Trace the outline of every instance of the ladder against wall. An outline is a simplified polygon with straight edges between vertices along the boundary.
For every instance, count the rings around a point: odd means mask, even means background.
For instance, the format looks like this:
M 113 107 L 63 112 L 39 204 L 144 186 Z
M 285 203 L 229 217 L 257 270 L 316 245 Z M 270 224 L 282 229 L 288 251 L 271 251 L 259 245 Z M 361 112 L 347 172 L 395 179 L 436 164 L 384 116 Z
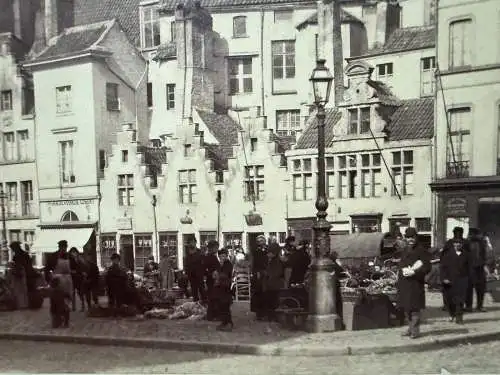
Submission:
M 250 301 L 250 269 L 249 265 L 245 264 L 236 264 L 234 270 L 234 279 L 233 283 L 235 290 L 235 300 L 239 302 L 240 301 Z

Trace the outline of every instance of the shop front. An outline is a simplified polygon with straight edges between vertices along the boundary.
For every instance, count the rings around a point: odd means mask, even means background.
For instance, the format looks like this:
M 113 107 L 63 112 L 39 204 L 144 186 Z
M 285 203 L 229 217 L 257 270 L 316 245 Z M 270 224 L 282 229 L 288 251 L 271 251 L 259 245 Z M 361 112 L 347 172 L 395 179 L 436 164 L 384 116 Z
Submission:
M 497 177 L 493 178 L 477 178 L 473 180 L 460 181 L 460 183 L 450 184 L 439 182 L 431 184 L 431 189 L 437 194 L 437 208 L 435 224 L 435 242 L 437 246 L 442 246 L 446 240 L 452 237 L 454 227 L 458 226 L 464 228 L 464 235 L 467 235 L 470 227 L 478 228 L 489 236 L 494 248 L 500 246 L 500 180 Z

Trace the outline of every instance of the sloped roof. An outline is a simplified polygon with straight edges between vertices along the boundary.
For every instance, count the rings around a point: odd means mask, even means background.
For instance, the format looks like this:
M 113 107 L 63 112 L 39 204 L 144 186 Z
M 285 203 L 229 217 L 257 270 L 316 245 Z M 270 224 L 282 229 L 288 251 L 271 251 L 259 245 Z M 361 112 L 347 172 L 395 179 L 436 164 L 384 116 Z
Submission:
M 342 9 L 341 8 L 341 13 L 340 15 L 342 24 L 343 23 L 355 23 L 364 24 L 362 21 L 350 13 Z M 318 23 L 318 13 L 316 12 L 300 23 L 295 28 L 299 29 L 303 28 L 308 25 L 317 25 Z
M 61 34 L 52 40 L 50 42 L 49 46 L 36 56 L 34 60 L 45 60 L 57 57 L 70 56 L 89 49 L 94 46 L 109 29 L 113 25 L 114 21 L 105 21 L 97 23 L 69 28 L 65 29 Z
M 389 36 L 385 44 L 384 45 L 370 50 L 362 56 L 369 56 L 394 53 L 435 47 L 436 43 L 436 32 L 434 26 L 424 26 L 420 27 L 396 28 Z
M 295 136 L 280 136 L 275 133 L 272 133 L 271 138 L 271 140 L 277 144 L 278 148 L 277 152 L 281 154 L 290 149 L 291 149 L 292 145 L 296 143 L 296 141 Z
M 104 21 L 110 19 L 117 19 L 120 25 L 134 45 L 139 46 L 140 41 L 139 5 L 142 0 L 74 0 L 74 19 L 75 25 L 84 25 Z
M 434 121 L 434 102 L 433 98 L 421 98 L 417 99 L 403 100 L 401 104 L 391 117 L 387 129 L 390 141 L 417 139 L 428 139 L 433 137 Z
M 317 120 L 315 116 L 311 123 L 306 128 L 298 140 L 295 149 L 302 149 L 317 148 L 317 138 L 318 134 L 317 129 Z M 325 143 L 326 147 L 330 147 L 333 143 L 334 133 L 333 128 L 338 122 L 341 118 L 341 113 L 332 108 L 326 108 L 325 129 Z
M 207 152 L 207 157 L 214 162 L 214 170 L 223 170 L 228 168 L 228 158 L 233 157 L 233 148 L 226 145 L 226 146 L 215 144 L 205 143 L 203 145 Z
M 401 100 L 394 95 L 390 89 L 384 82 L 378 81 L 368 80 L 366 83 L 376 91 L 376 97 L 379 98 L 380 102 L 385 105 L 390 106 L 398 106 L 401 104 Z
M 174 42 L 168 42 L 160 45 L 157 49 L 155 57 L 152 59 L 155 61 L 163 61 L 176 58 L 176 43 Z
M 243 7 L 262 6 L 284 5 L 289 4 L 305 3 L 309 5 L 316 5 L 316 1 L 312 0 L 201 0 L 200 2 L 202 7 L 207 8 L 213 8 L 232 7 L 239 6 Z M 187 3 L 191 1 L 175 0 L 160 0 L 160 9 L 163 11 L 173 11 L 179 3 Z
M 226 114 L 220 114 L 202 110 L 196 109 L 197 112 L 213 136 L 216 138 L 220 145 L 225 146 L 230 146 L 234 145 L 238 143 L 238 135 L 241 130 L 240 126 L 230 117 Z

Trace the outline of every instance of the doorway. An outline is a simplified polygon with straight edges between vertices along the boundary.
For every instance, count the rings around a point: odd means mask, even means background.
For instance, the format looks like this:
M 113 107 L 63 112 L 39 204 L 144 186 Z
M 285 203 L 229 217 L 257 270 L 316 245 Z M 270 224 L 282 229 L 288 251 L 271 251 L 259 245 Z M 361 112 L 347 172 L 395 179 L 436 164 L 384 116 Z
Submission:
M 188 233 L 182 235 L 182 246 L 183 252 L 182 256 L 183 258 L 188 255 L 187 246 L 191 240 L 195 240 L 196 242 L 196 237 L 194 233 Z
M 491 242 L 494 252 L 495 256 L 498 256 L 500 249 L 500 202 L 491 202 L 485 203 L 479 202 L 478 219 L 478 226 L 481 231 L 487 233 Z
M 133 242 L 133 235 L 120 235 L 120 248 L 121 262 L 124 267 L 129 270 L 134 272 L 135 267 L 134 257 Z
M 257 245 L 257 240 L 256 242 L 257 237 L 265 234 L 262 232 L 256 232 L 252 233 L 248 233 L 247 236 L 247 252 L 251 252 L 255 250 Z

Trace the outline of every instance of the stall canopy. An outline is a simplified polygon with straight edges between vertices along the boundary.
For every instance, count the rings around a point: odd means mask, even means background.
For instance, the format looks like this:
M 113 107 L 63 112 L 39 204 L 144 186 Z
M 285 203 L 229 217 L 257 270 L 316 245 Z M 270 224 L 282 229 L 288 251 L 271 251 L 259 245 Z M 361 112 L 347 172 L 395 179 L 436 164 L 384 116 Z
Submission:
M 381 249 L 383 245 L 384 233 L 376 232 L 378 233 L 359 233 L 344 235 L 332 235 L 331 237 L 330 246 L 331 252 L 337 252 L 339 259 L 354 258 L 373 258 L 381 255 Z
M 61 240 L 66 240 L 68 243 L 68 249 L 75 247 L 81 252 L 83 251 L 83 247 L 88 243 L 94 229 L 92 228 L 62 228 L 60 229 L 42 229 L 38 231 L 32 248 L 34 252 L 53 252 L 57 250 L 57 243 Z

